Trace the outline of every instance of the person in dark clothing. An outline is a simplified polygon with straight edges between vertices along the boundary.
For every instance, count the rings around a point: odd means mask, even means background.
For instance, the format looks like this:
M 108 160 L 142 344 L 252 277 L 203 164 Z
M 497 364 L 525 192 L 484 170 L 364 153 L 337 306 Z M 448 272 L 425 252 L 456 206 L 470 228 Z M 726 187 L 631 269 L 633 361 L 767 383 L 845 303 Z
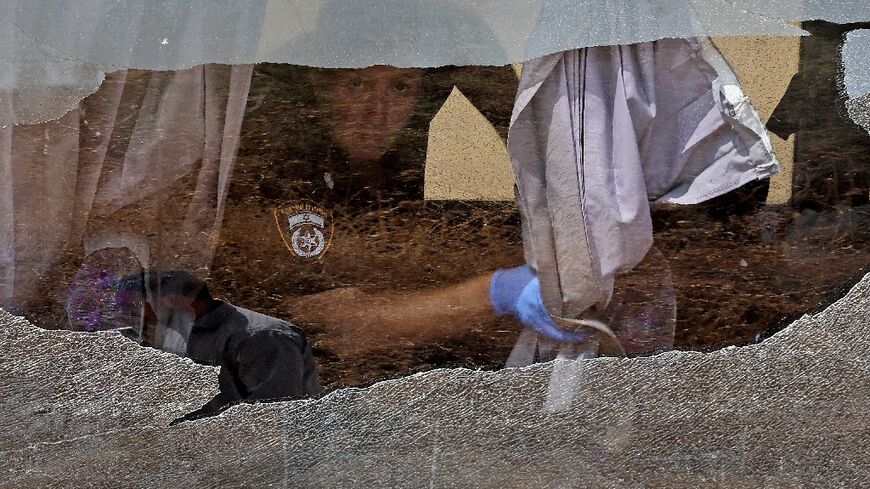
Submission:
M 140 283 L 144 285 L 145 323 L 140 335 L 146 344 L 190 358 L 198 363 L 220 367 L 219 380 L 220 392 L 201 408 L 180 418 L 176 422 L 214 415 L 237 403 L 295 399 L 318 396 L 320 392 L 319 380 L 310 346 L 303 331 L 288 322 L 235 306 L 227 302 L 213 298 L 204 282 L 184 271 L 152 272 L 144 273 Z

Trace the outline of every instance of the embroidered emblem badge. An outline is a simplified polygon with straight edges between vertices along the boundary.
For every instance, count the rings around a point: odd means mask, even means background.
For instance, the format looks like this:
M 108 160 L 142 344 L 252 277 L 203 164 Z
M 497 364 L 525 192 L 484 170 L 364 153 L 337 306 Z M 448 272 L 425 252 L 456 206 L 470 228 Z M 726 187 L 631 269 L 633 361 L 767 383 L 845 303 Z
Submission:
M 331 214 L 322 208 L 309 202 L 304 202 L 275 209 L 274 214 L 276 224 L 285 247 L 300 259 L 319 259 L 325 254 L 331 243 L 334 226 L 332 220 Z

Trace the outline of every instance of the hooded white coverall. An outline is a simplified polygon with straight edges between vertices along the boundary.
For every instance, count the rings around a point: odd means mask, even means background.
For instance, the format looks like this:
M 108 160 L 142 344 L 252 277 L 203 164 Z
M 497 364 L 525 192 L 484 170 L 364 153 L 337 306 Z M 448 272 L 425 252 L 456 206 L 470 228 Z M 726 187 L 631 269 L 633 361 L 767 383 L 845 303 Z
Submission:
M 732 70 L 709 39 L 670 39 L 630 45 L 596 47 L 560 52 L 524 64 L 510 129 L 508 144 L 517 183 L 517 198 L 522 215 L 526 261 L 537 271 L 546 308 L 555 318 L 601 318 L 613 294 L 614 277 L 635 267 L 647 255 L 652 243 L 651 202 L 694 204 L 716 197 L 753 180 L 768 177 L 779 170 L 765 127 L 741 90 Z

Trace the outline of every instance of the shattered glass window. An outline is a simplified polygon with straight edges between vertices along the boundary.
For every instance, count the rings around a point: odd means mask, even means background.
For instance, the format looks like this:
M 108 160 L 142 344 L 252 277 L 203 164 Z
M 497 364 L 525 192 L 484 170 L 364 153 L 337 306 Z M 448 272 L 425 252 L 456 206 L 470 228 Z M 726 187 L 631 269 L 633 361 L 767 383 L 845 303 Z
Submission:
M 643 485 L 813 485 L 833 480 L 846 487 L 870 476 L 870 461 L 812 422 L 824 411 L 842 440 L 866 444 L 867 363 L 857 358 L 866 336 L 870 213 L 870 7 L 849 2 L 668 1 L 580 2 L 572 0 L 436 1 L 73 2 L 46 1 L 8 4 L 0 29 L 0 335 L 3 413 L 16 427 L 0 435 L 5 480 L 13 487 L 104 482 L 63 465 L 93 459 L 109 480 L 140 483 L 147 474 L 194 484 L 419 485 L 613 485 L 617 479 Z M 219 461 L 215 444 L 230 432 L 239 444 L 225 451 L 263 459 L 251 472 Z M 761 422 L 789 437 L 787 454 L 767 454 Z M 208 462 L 205 474 L 188 475 L 184 458 Z M 846 462 L 834 468 L 817 454 L 838 452 Z M 101 457 L 101 442 L 118 446 L 119 458 Z

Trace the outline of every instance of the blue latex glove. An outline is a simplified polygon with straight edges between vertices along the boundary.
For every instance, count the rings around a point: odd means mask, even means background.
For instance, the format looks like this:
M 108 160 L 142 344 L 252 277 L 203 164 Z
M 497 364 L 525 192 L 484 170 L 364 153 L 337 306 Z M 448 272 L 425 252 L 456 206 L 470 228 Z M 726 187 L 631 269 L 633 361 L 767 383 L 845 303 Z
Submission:
M 519 319 L 523 325 L 530 328 L 554 340 L 566 342 L 577 342 L 582 341 L 589 337 L 589 333 L 581 332 L 570 332 L 559 328 L 547 312 L 542 299 L 539 279 L 529 265 L 523 265 L 515 268 L 498 270 L 494 273 L 491 281 L 489 293 L 490 301 L 495 312 L 499 316 L 508 315 Z

